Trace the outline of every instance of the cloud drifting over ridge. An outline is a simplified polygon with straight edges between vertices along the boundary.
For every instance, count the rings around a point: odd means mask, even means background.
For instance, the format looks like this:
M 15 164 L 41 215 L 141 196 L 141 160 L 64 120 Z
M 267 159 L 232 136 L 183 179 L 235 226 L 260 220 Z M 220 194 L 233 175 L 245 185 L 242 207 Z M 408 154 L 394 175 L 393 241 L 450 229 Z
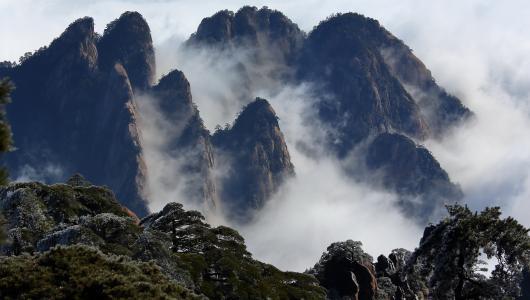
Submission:
M 225 1 L 221 2 L 193 1 L 144 1 L 140 0 L 82 1 L 50 0 L 38 2 L 26 0 L 8 0 L 0 2 L 0 38 L 10 44 L 0 49 L 0 60 L 15 60 L 25 52 L 33 50 L 48 43 L 76 18 L 88 15 L 95 17 L 97 31 L 102 32 L 105 25 L 126 10 L 137 10 L 145 16 L 152 29 L 155 45 L 159 48 L 170 43 L 178 44 L 196 29 L 201 19 L 221 9 L 236 10 L 244 4 L 260 6 L 265 5 L 282 11 L 304 30 L 308 31 L 321 20 L 335 12 L 356 11 L 377 19 L 389 30 L 408 44 L 433 73 L 439 84 L 458 96 L 478 115 L 476 121 L 456 130 L 441 141 L 428 141 L 427 146 L 448 172 L 453 180 L 461 184 L 471 206 L 478 209 L 486 205 L 502 205 L 506 214 L 513 214 L 525 225 L 530 226 L 530 116 L 530 37 L 527 30 L 530 20 L 530 5 L 525 1 L 428 1 L 413 0 L 399 1 L 357 1 L 337 0 L 324 3 L 315 0 L 277 1 Z M 300 194 L 308 198 L 309 206 L 295 212 L 297 223 L 270 222 L 274 210 L 282 220 L 289 220 L 288 213 L 295 202 L 274 200 L 252 227 L 240 228 L 258 257 L 291 268 L 309 267 L 306 262 L 297 261 L 291 256 L 272 256 L 266 245 L 277 245 L 290 252 L 305 251 L 296 245 L 310 245 L 311 250 L 303 255 L 314 260 L 316 249 L 324 250 L 323 245 L 330 239 L 350 238 L 363 240 L 368 251 L 375 255 L 387 248 L 372 244 L 370 238 L 362 235 L 384 233 L 386 223 L 375 223 L 372 229 L 365 224 L 371 219 L 344 221 L 348 216 L 329 217 L 318 212 L 331 212 L 328 208 L 344 204 L 342 192 L 336 191 L 324 202 L 315 202 L 317 192 L 307 195 L 302 187 L 330 188 L 315 175 L 316 171 L 340 183 L 341 179 L 334 167 L 334 162 L 309 160 L 297 151 L 293 133 L 303 131 L 289 131 L 293 124 L 285 124 L 288 120 L 281 118 L 281 125 L 285 132 L 299 177 L 298 181 L 287 185 L 278 196 Z M 201 113 L 210 129 L 216 124 L 232 120 L 237 104 L 221 114 L 211 103 L 206 91 L 196 92 L 205 82 L 198 82 L 201 76 L 187 72 Z M 392 201 L 391 195 L 368 192 L 360 185 L 348 194 L 360 199 L 370 199 L 383 207 Z M 372 207 L 357 202 L 346 207 L 344 213 L 362 212 L 369 216 L 376 214 Z M 177 60 L 164 60 L 159 57 L 159 72 L 175 67 L 186 69 L 184 62 Z M 391 221 L 404 226 L 396 226 L 417 235 L 399 215 L 392 215 Z M 269 98 L 281 117 L 283 108 L 279 104 L 278 95 L 263 95 Z M 301 230 L 316 233 L 308 238 L 295 239 L 294 235 Z M 282 96 L 296 96 L 296 89 L 288 88 Z M 285 238 L 274 240 L 273 234 L 285 230 Z M 401 236 L 398 229 L 390 228 L 389 236 Z M 394 247 L 410 245 L 408 238 Z

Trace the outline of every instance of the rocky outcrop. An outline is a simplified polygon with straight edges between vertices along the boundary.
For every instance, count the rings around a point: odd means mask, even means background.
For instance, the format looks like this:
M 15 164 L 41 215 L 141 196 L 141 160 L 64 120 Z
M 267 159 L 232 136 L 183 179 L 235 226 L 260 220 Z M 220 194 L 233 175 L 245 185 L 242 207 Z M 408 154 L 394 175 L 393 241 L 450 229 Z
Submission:
M 259 9 L 255 7 L 246 6 L 234 13 L 227 10 L 221 11 L 208 18 L 202 20 L 196 32 L 189 38 L 188 45 L 217 47 L 223 49 L 227 49 L 231 51 L 238 47 L 244 47 L 255 51 L 255 59 L 262 63 L 272 63 L 272 60 L 290 65 L 294 62 L 297 55 L 302 46 L 304 34 L 293 22 L 280 12 L 266 7 Z
M 328 142 L 331 148 L 336 151 L 339 157 L 343 157 L 359 143 L 373 134 L 394 130 L 421 139 L 429 134 L 428 126 L 417 104 L 389 69 L 378 49 L 372 47 L 368 37 L 357 33 L 372 20 L 353 14 L 346 14 L 332 17 L 321 23 L 310 33 L 305 43 L 299 66 L 299 76 L 302 80 L 313 82 L 316 88 L 315 96 L 321 98 L 317 106 L 318 114 L 321 120 L 328 128 Z
M 214 153 L 210 138 L 210 134 L 204 125 L 197 108 L 193 102 L 189 83 L 181 71 L 174 70 L 162 78 L 157 85 L 152 88 L 150 94 L 155 98 L 158 105 L 158 109 L 171 124 L 172 128 L 168 143 L 163 150 L 172 157 L 182 161 L 179 172 L 184 179 L 182 184 L 187 201 L 206 206 L 206 208 L 214 208 L 219 205 L 213 173 L 214 163 Z
M 228 87 L 234 95 L 231 99 L 221 99 L 246 106 L 257 95 L 257 91 L 264 90 L 280 89 L 285 83 L 293 80 L 295 67 L 305 35 L 293 22 L 280 12 L 266 7 L 260 8 L 245 6 L 235 13 L 225 10 L 202 20 L 197 30 L 188 40 L 185 47 L 193 56 L 197 52 L 206 51 L 209 58 L 215 57 L 210 62 L 217 68 L 222 68 L 237 79 Z M 219 61 L 224 62 L 218 66 Z
M 308 273 L 313 274 L 327 291 L 327 299 L 350 299 L 359 300 L 366 299 L 389 300 L 411 300 L 424 299 L 422 287 L 415 285 L 412 289 L 405 273 L 412 252 L 404 249 L 394 249 L 388 256 L 380 255 L 375 263 L 370 255 L 363 251 L 361 242 L 348 240 L 344 242 L 337 242 L 330 245 L 319 261 Z M 411 274 L 411 276 L 422 276 L 417 274 Z
M 366 137 L 371 132 L 384 132 L 390 129 L 420 139 L 429 135 L 439 136 L 452 126 L 472 115 L 459 99 L 449 94 L 436 84 L 430 72 L 420 60 L 413 54 L 411 49 L 385 29 L 375 20 L 353 13 L 346 13 L 332 17 L 318 25 L 310 34 L 305 44 L 299 69 L 300 78 L 316 82 L 320 94 L 331 93 L 332 98 L 319 106 L 319 112 L 325 122 L 332 122 L 339 116 L 338 122 L 343 121 L 343 131 L 339 127 L 338 137 L 345 139 L 353 138 L 354 142 Z M 346 150 L 351 147 L 344 145 Z
M 248 219 L 254 210 L 261 208 L 287 178 L 294 175 L 294 170 L 286 144 L 278 123 L 278 118 L 269 103 L 264 99 L 256 98 L 256 100 L 245 107 L 230 128 L 220 129 L 214 134 L 212 139 L 216 150 L 217 159 L 221 168 L 227 170 L 221 179 L 221 193 L 224 204 L 229 215 L 237 219 Z
M 102 68 L 107 69 L 113 68 L 114 64 L 119 63 L 123 66 L 129 75 L 132 87 L 136 89 L 145 89 L 151 86 L 154 82 L 154 77 L 156 73 L 155 58 L 154 50 L 149 26 L 143 17 L 137 12 L 125 12 L 121 17 L 108 24 L 101 39 L 98 42 L 99 61 Z
M 338 299 L 369 300 L 376 299 L 377 289 L 377 283 L 375 270 L 372 261 L 372 257 L 364 252 L 361 247 L 362 243 L 349 240 L 348 241 L 334 243 L 330 245 L 322 256 L 320 260 L 309 273 L 315 275 L 322 286 L 326 288 L 328 292 L 327 299 Z
M 154 55 L 148 26 L 138 13 L 127 12 L 110 24 L 101 38 L 95 32 L 92 18 L 82 18 L 71 24 L 61 36 L 16 66 L 1 69 L 0 77 L 9 76 L 17 88 L 12 95 L 13 103 L 7 109 L 17 149 L 5 157 L 12 177 L 27 179 L 26 169 L 40 171 L 30 175 L 37 179 L 49 181 L 65 180 L 64 175 L 80 171 L 95 183 L 107 185 L 116 191 L 120 199 L 140 215 L 145 215 L 147 210 L 143 194 L 145 170 L 141 150 L 134 90 L 146 88 L 154 77 Z
M 429 151 L 425 148 L 417 145 L 410 139 L 403 135 L 397 134 L 383 133 L 376 137 L 368 147 L 366 161 L 368 168 L 374 172 L 375 178 L 381 181 L 383 186 L 396 192 L 400 198 L 400 205 L 408 214 L 427 220 L 439 208 L 446 204 L 451 204 L 463 199 L 461 188 L 451 182 L 448 175 Z

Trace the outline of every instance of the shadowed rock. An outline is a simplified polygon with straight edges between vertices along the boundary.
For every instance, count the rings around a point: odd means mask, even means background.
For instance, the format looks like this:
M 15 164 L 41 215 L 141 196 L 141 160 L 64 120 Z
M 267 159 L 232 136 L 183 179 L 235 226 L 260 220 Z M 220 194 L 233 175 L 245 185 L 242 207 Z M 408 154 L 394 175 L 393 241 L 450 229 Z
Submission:
M 255 101 L 246 106 L 235 121 L 232 127 L 217 131 L 213 137 L 213 143 L 218 157 L 217 161 L 226 161 L 228 172 L 221 180 L 222 191 L 221 192 L 222 198 L 227 206 L 229 215 L 239 219 L 248 219 L 250 213 L 254 210 L 261 208 L 285 180 L 287 178 L 294 175 L 294 168 L 290 160 L 290 156 L 282 133 L 279 127 L 277 116 L 268 101 L 257 97 Z
M 99 38 L 94 31 L 94 24 L 92 18 L 82 18 L 71 24 L 60 37 L 54 40 L 49 47 L 44 47 L 15 67 L 0 69 L 0 77 L 9 76 L 17 87 L 16 91 L 12 94 L 13 104 L 7 107 L 17 149 L 7 155 L 5 160 L 13 177 L 24 176 L 27 169 L 43 170 L 39 177 L 46 181 L 61 181 L 66 179 L 63 174 L 80 172 L 96 184 L 104 184 L 115 190 L 119 198 L 141 216 L 146 214 L 147 210 L 143 196 L 145 170 L 140 145 L 140 133 L 137 127 L 137 111 L 134 101 L 134 88 L 145 88 L 154 76 L 154 55 L 148 26 L 139 14 L 127 12 L 109 25 L 103 37 Z
M 438 162 L 426 148 L 417 145 L 404 135 L 384 133 L 375 138 L 368 148 L 366 160 L 367 165 L 372 171 L 376 171 L 382 178 L 382 185 L 398 193 L 400 197 L 400 204 L 408 215 L 413 215 L 421 219 L 428 220 L 436 210 L 444 205 L 460 201 L 463 197 L 460 187 L 451 182 L 447 173 L 443 170 Z

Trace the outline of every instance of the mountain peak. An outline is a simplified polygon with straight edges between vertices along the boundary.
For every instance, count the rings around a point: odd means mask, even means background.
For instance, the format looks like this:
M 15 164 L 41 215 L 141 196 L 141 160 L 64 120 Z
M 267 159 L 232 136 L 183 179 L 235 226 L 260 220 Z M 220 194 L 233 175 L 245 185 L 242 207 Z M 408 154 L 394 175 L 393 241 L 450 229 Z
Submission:
M 244 131 L 251 132 L 258 132 L 264 129 L 274 127 L 278 127 L 278 118 L 274 110 L 268 101 L 262 98 L 257 97 L 254 101 L 248 104 L 242 111 L 235 121 L 233 126 L 233 130 L 240 132 Z
M 93 18 L 89 17 L 85 17 L 78 19 L 69 25 L 65 31 L 61 35 L 60 39 L 72 39 L 76 37 L 83 36 L 92 35 L 94 32 L 94 22 Z
M 101 39 L 98 44 L 98 48 L 100 56 L 100 64 L 105 69 L 109 69 L 113 67 L 115 63 L 121 63 L 125 68 L 129 74 L 132 86 L 135 88 L 145 89 L 153 84 L 155 73 L 155 60 L 153 44 L 149 26 L 140 13 L 136 12 L 125 12 L 117 19 L 108 24 Z
M 279 188 L 287 178 L 294 175 L 294 169 L 283 134 L 280 129 L 277 116 L 272 107 L 266 99 L 257 98 L 245 107 L 235 121 L 232 127 L 217 131 L 212 138 L 216 151 L 222 158 L 216 161 L 227 160 L 231 162 L 229 174 L 223 180 L 223 186 L 221 198 L 226 201 L 227 213 L 238 221 L 245 222 L 251 218 L 254 211 L 261 208 Z
M 162 77 L 157 85 L 157 89 L 172 90 L 181 90 L 190 91 L 190 85 L 187 79 L 182 71 L 176 69 L 171 71 L 166 75 Z
M 141 14 L 135 11 L 127 11 L 121 14 L 119 18 L 108 24 L 103 34 L 107 34 L 115 30 L 121 31 L 123 34 L 127 31 L 131 32 L 132 31 L 136 32 L 141 31 L 148 33 L 150 30 L 148 25 L 146 21 Z

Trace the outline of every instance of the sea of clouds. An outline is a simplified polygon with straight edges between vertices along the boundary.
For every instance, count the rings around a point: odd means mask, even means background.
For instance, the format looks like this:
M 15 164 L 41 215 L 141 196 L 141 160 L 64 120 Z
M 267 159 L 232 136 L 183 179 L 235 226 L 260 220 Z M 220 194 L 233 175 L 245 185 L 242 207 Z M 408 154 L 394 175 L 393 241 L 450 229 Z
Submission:
M 233 88 L 240 78 L 225 71 L 233 61 L 208 61 L 209 53 L 198 52 L 191 55 L 179 49 L 179 45 L 195 31 L 201 19 L 223 9 L 237 10 L 243 5 L 268 6 L 282 11 L 308 33 L 321 20 L 336 12 L 355 11 L 377 19 L 390 31 L 405 42 L 432 72 L 438 83 L 460 98 L 477 116 L 474 120 L 452 131 L 440 140 L 428 140 L 426 145 L 454 181 L 460 184 L 466 195 L 465 202 L 475 209 L 491 206 L 501 206 L 505 214 L 514 216 L 523 224 L 530 227 L 530 61 L 529 4 L 524 1 L 421 1 L 417 0 L 393 1 L 300 1 L 150 1 L 136 0 L 84 1 L 52 0 L 48 1 L 6 0 L 0 3 L 0 37 L 6 46 L 0 48 L 0 60 L 15 60 L 26 52 L 47 44 L 75 19 L 86 15 L 94 17 L 97 31 L 102 32 L 106 24 L 127 10 L 136 10 L 143 14 L 149 23 L 157 52 L 158 77 L 175 68 L 181 69 L 190 81 L 194 99 L 208 128 L 212 130 L 217 125 L 232 122 L 242 105 Z M 337 161 L 321 155 L 311 156 L 299 145 L 311 144 L 318 129 L 304 122 L 311 100 L 307 86 L 284 86 L 269 82 L 253 89 L 254 95 L 268 99 L 277 112 L 297 173 L 296 178 L 288 182 L 267 205 L 252 224 L 238 227 L 256 257 L 277 265 L 283 269 L 302 270 L 311 266 L 332 241 L 351 239 L 363 241 L 365 249 L 373 255 L 385 254 L 395 247 L 413 248 L 417 245 L 422 229 L 395 209 L 395 196 L 346 179 Z M 163 160 L 153 160 L 149 173 L 157 172 L 157 178 L 176 176 Z M 173 188 L 159 189 L 158 198 L 181 200 L 177 183 Z M 152 124 L 146 131 L 157 132 L 165 125 Z M 163 143 L 162 137 L 153 134 L 147 141 Z M 229 220 L 217 219 L 213 222 L 230 224 Z M 153 146 L 153 155 L 159 154 Z

